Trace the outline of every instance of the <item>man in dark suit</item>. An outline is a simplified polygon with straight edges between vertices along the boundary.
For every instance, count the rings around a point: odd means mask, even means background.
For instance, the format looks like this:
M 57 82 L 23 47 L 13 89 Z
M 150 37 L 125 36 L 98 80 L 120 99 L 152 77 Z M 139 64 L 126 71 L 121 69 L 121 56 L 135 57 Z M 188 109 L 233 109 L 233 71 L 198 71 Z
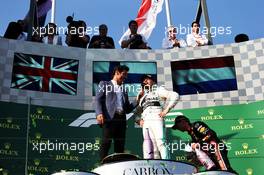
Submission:
M 129 69 L 126 65 L 120 65 L 115 68 L 113 72 L 111 81 L 101 81 L 99 84 L 96 95 L 96 119 L 99 125 L 101 125 L 103 129 L 103 135 L 100 153 L 100 158 L 101 160 L 108 155 L 109 150 L 111 145 L 112 139 L 114 140 L 114 153 L 123 153 L 125 145 L 126 123 L 126 114 L 129 113 L 136 107 L 137 103 L 135 100 L 133 103 L 129 103 L 128 95 L 123 85 L 124 80 L 127 76 Z

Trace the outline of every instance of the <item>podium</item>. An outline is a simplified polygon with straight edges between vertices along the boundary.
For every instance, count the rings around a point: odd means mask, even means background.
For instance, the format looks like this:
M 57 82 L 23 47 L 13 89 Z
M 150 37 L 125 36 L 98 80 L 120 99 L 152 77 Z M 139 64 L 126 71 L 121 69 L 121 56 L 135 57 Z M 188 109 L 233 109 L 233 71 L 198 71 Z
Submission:
M 141 159 L 137 156 L 132 154 L 124 153 L 116 153 L 109 155 L 104 158 L 101 163 L 102 164 L 110 163 L 119 162 L 128 161 L 135 160 L 139 160 Z
M 236 174 L 225 171 L 208 171 L 206 172 L 202 172 L 194 174 L 195 175 L 236 175 Z
M 214 171 L 198 172 L 197 167 L 191 164 L 170 160 L 145 159 L 141 159 L 137 156 L 131 154 L 123 153 L 116 153 L 108 156 L 103 159 L 100 166 L 92 170 L 92 172 L 76 172 L 70 171 L 66 172 L 58 172 L 51 175 L 237 175 L 226 171 Z
M 125 153 L 121 154 L 114 154 L 107 157 L 102 161 L 102 165 L 91 171 L 93 172 L 102 175 L 161 175 L 159 174 L 174 175 L 181 174 L 188 175 L 192 175 L 197 172 L 197 168 L 196 167 L 192 165 L 187 163 L 179 162 L 168 160 L 144 160 L 140 159 L 136 156 L 130 154 L 126 154 Z
M 60 172 L 52 174 L 53 175 L 98 175 L 98 174 L 90 172 L 79 172 L 70 171 L 66 172 Z

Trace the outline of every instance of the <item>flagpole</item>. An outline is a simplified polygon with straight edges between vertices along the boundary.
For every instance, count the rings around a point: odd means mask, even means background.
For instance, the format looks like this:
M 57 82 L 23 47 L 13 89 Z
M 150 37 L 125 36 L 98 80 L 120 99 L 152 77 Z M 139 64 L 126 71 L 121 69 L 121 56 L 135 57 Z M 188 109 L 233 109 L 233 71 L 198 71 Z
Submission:
M 34 0 L 30 0 L 30 7 L 28 15 L 29 16 L 28 19 L 27 34 L 28 32 L 27 37 L 27 41 L 31 41 L 32 39 L 33 27 L 35 27 L 34 23 L 35 19 L 36 15 L 35 17 L 36 9 L 36 1 Z
M 201 5 L 204 16 L 204 18 L 205 24 L 209 32 L 207 33 L 207 37 L 209 41 L 210 46 L 211 45 L 213 44 L 213 40 L 211 34 L 211 29 L 210 31 L 211 27 L 209 17 L 207 6 L 206 0 L 201 0 Z
M 172 25 L 171 22 L 171 15 L 170 11 L 169 0 L 165 0 L 166 13 L 167 21 L 167 25 L 168 27 Z
M 55 23 L 55 18 L 56 4 L 56 0 L 52 0 L 52 5 L 51 18 L 51 23 Z

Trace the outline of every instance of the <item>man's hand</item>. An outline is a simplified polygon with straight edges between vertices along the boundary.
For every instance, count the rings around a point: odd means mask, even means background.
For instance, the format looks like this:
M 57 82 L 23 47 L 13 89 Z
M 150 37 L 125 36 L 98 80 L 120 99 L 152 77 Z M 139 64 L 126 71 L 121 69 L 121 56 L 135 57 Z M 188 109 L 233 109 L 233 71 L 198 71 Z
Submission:
M 168 112 L 170 110 L 166 109 L 162 111 L 159 115 L 161 118 L 164 118 Z
M 139 122 L 140 127 L 143 127 L 144 123 L 144 120 L 142 118 Z
M 201 39 L 197 39 L 196 41 L 198 45 L 199 46 L 203 46 L 204 45 L 204 41 Z
M 101 41 L 97 40 L 92 44 L 95 45 L 99 45 L 101 43 L 99 42 Z
M 105 45 L 109 48 L 114 48 L 114 46 L 108 42 L 106 42 Z
M 143 43 L 138 46 L 140 50 L 141 49 L 147 49 L 147 43 Z
M 199 146 L 199 143 L 191 143 L 191 146 L 194 151 L 197 147 L 198 150 Z
M 105 124 L 104 123 L 104 118 L 103 114 L 100 114 L 96 116 L 97 123 L 101 125 Z
M 176 38 L 173 42 L 173 46 L 176 47 L 180 47 L 180 44 L 178 40 Z

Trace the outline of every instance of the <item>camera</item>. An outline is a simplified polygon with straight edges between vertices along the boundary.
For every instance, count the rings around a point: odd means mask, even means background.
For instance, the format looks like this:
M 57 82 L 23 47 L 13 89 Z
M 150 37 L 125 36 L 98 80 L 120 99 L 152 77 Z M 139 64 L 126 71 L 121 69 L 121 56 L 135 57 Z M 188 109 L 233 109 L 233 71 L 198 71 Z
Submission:
M 107 38 L 106 37 L 102 37 L 101 36 L 100 41 L 105 43 L 107 40 Z
M 68 35 L 70 32 L 70 34 L 74 33 L 74 35 L 77 35 L 78 28 L 82 27 L 82 21 L 75 21 L 72 16 L 68 16 L 66 19 L 66 21 L 68 24 L 68 31 L 64 34 Z M 72 31 L 74 32 L 71 32 Z
M 141 44 L 143 44 L 142 36 L 137 34 L 135 35 L 131 35 L 131 38 L 133 38 L 130 45 L 130 49 L 138 49 Z

